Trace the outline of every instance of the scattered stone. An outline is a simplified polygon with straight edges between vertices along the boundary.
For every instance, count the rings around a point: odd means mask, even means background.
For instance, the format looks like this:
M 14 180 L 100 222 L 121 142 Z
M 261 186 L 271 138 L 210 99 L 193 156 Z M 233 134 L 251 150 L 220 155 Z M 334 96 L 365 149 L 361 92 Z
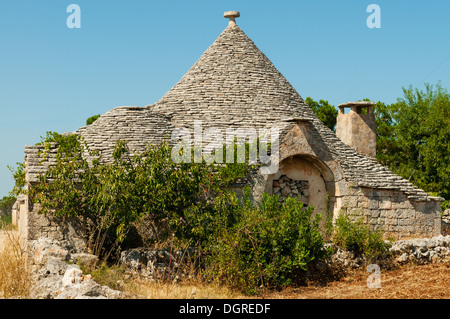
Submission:
M 120 259 L 120 263 L 124 266 L 128 268 L 134 273 L 156 281 L 167 279 L 169 275 L 169 263 L 170 267 L 171 279 L 176 281 L 188 278 L 190 270 L 190 259 L 194 257 L 197 252 L 194 248 L 179 250 L 170 253 L 170 249 L 164 249 L 154 250 L 143 248 L 136 248 L 124 251 L 122 251 Z
M 123 293 L 112 289 L 106 286 L 102 286 L 95 282 L 90 275 L 84 275 L 79 266 L 75 264 L 70 264 L 71 261 L 82 260 L 87 264 L 91 264 L 98 260 L 95 256 L 85 253 L 75 253 L 71 255 L 68 248 L 64 246 L 56 240 L 48 238 L 41 238 L 31 243 L 33 260 L 32 277 L 32 285 L 30 289 L 30 297 L 33 299 L 115 299 L 123 297 Z
M 308 194 L 308 181 L 292 180 L 294 179 L 289 178 L 285 175 L 283 175 L 277 180 L 273 180 L 273 188 L 272 193 L 279 195 L 279 202 L 283 202 L 286 198 L 290 197 L 290 198 L 299 196 L 303 194 Z M 301 198 L 302 202 L 307 203 L 308 201 L 307 196 Z
M 281 191 L 283 196 L 285 196 L 285 197 L 289 195 L 291 193 L 291 189 L 287 186 L 283 187 Z
M 403 253 L 400 257 L 399 256 L 397 260 L 399 263 L 403 263 L 408 261 L 409 257 L 408 253 Z
M 392 242 L 387 256 L 382 260 L 372 262 L 381 264 L 395 262 L 399 264 L 411 263 L 421 265 L 425 264 L 446 262 L 450 261 L 450 236 L 444 236 L 440 235 L 432 238 L 428 238 L 401 240 Z M 333 253 L 331 259 L 333 263 L 338 266 L 352 268 L 357 268 L 361 266 L 363 261 L 354 255 L 354 253 L 350 251 L 346 251 L 328 244 L 333 249 Z

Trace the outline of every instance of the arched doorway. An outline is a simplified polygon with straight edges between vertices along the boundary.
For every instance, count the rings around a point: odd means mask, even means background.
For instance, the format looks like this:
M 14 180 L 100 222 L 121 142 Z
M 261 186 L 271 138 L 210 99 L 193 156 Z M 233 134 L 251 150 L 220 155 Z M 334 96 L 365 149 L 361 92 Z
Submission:
M 278 194 L 280 203 L 287 197 L 298 197 L 305 205 L 314 207 L 314 215 L 321 214 L 322 218 L 320 224 L 322 231 L 326 220 L 330 217 L 334 203 L 330 203 L 330 198 L 334 198 L 334 177 L 331 171 L 322 161 L 315 157 L 310 155 L 295 155 L 284 159 L 280 163 L 278 172 L 272 176 L 272 194 Z

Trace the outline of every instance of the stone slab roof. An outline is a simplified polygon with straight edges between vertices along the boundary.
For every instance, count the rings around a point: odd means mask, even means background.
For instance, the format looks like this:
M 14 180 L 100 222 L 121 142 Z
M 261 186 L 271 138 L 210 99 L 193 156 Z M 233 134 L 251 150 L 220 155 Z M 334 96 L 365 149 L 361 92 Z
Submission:
M 312 112 L 297 92 L 266 56 L 261 52 L 250 38 L 236 24 L 230 24 L 187 72 L 177 84 L 173 87 L 158 101 L 154 105 L 148 106 L 149 109 L 165 114 L 171 115 L 175 126 L 191 127 L 194 120 L 202 120 L 204 127 L 251 127 L 255 128 L 270 127 L 285 118 L 294 117 L 313 117 Z
M 107 112 L 90 125 L 82 127 L 73 133 L 81 135 L 90 149 L 100 151 L 104 162 L 112 162 L 113 158 L 112 155 L 117 141 L 121 140 L 125 140 L 131 152 L 138 152 L 143 150 L 150 144 L 159 144 L 163 138 L 170 138 L 171 133 L 174 128 L 168 116 L 149 111 L 147 108 L 123 106 L 117 107 Z M 26 146 L 25 149 L 28 165 L 27 169 L 28 179 L 31 183 L 38 182 L 38 175 L 45 172 L 49 166 L 56 162 L 57 144 L 52 142 L 46 158 L 41 153 L 44 149 L 43 145 Z
M 150 144 L 158 144 L 164 138 L 170 138 L 171 133 L 174 128 L 169 117 L 165 115 L 150 111 L 146 108 L 138 107 L 123 106 L 114 108 L 103 115 L 90 125 L 79 128 L 75 133 L 83 136 L 90 149 L 100 151 L 104 160 L 108 162 L 112 160 L 112 154 L 117 141 L 122 140 L 126 140 L 128 146 L 132 152 L 140 151 L 146 148 Z
M 56 155 L 57 151 L 55 142 L 51 146 L 45 159 L 40 152 L 44 150 L 44 145 L 26 145 L 24 149 L 26 160 L 26 170 L 27 178 L 28 182 L 33 183 L 39 182 L 38 175 L 45 173 L 50 165 L 56 163 Z

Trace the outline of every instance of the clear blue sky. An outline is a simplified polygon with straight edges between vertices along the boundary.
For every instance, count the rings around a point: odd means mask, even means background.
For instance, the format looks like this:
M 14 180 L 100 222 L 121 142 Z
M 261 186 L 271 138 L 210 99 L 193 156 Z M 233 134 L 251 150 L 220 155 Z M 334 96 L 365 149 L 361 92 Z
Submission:
M 445 88 L 450 88 L 450 1 L 445 0 L 301 1 L 202 1 L 170 0 L 166 1 L 138 0 L 125 1 L 51 0 L 1 0 L 0 5 L 0 197 L 8 194 L 14 183 L 7 166 L 24 160 L 23 146 L 37 143 L 46 131 L 71 132 L 84 125 L 87 118 L 122 105 L 144 106 L 155 102 L 171 88 L 214 41 L 227 25 L 227 21 L 223 16 L 223 11 L 238 10 L 242 15 L 236 21 L 242 29 L 271 60 L 303 97 L 328 100 L 333 105 L 365 98 L 392 103 L 402 96 L 402 87 L 412 86 L 422 88 L 425 81 L 434 84 L 440 81 Z M 68 29 L 66 8 L 73 2 L 81 7 L 81 29 Z M 368 4 L 378 4 L 381 9 L 381 28 L 369 29 L 366 24 Z

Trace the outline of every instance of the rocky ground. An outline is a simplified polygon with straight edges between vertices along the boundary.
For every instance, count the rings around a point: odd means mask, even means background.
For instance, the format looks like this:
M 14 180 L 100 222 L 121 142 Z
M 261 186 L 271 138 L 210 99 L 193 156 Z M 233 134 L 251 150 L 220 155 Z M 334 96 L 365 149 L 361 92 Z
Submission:
M 367 279 L 373 272 L 363 260 L 354 256 L 352 252 L 335 249 L 331 262 L 342 269 L 341 273 L 333 278 L 322 276 L 319 272 L 326 272 L 327 265 L 317 263 L 314 271 L 320 275 L 307 277 L 308 285 L 304 287 L 291 287 L 280 292 L 269 292 L 265 298 L 446 298 L 450 297 L 449 288 L 446 278 L 450 277 L 450 236 L 440 236 L 434 238 L 402 240 L 392 243 L 390 250 L 390 257 L 380 262 L 378 266 L 380 285 L 376 287 L 369 287 Z M 113 299 L 127 297 L 121 292 L 96 283 L 90 275 L 84 275 L 77 263 L 87 265 L 97 263 L 96 256 L 72 251 L 67 245 L 47 238 L 42 238 L 32 243 L 31 248 L 33 263 L 31 298 L 46 299 Z M 169 267 L 175 280 L 184 279 L 181 265 L 195 252 L 190 249 L 175 252 L 171 255 L 168 250 L 153 250 L 138 248 L 122 252 L 121 264 L 129 269 L 129 273 L 138 274 L 149 279 L 167 278 Z
M 90 275 L 84 275 L 79 266 L 74 263 L 81 262 L 85 264 L 92 264 L 97 262 L 97 257 L 93 255 L 81 253 L 74 253 L 62 243 L 56 241 L 48 238 L 41 238 L 33 243 L 31 248 L 34 265 L 32 272 L 32 281 L 33 285 L 30 292 L 30 298 L 35 299 L 114 299 L 121 298 L 123 294 L 106 286 L 103 286 L 95 282 Z

